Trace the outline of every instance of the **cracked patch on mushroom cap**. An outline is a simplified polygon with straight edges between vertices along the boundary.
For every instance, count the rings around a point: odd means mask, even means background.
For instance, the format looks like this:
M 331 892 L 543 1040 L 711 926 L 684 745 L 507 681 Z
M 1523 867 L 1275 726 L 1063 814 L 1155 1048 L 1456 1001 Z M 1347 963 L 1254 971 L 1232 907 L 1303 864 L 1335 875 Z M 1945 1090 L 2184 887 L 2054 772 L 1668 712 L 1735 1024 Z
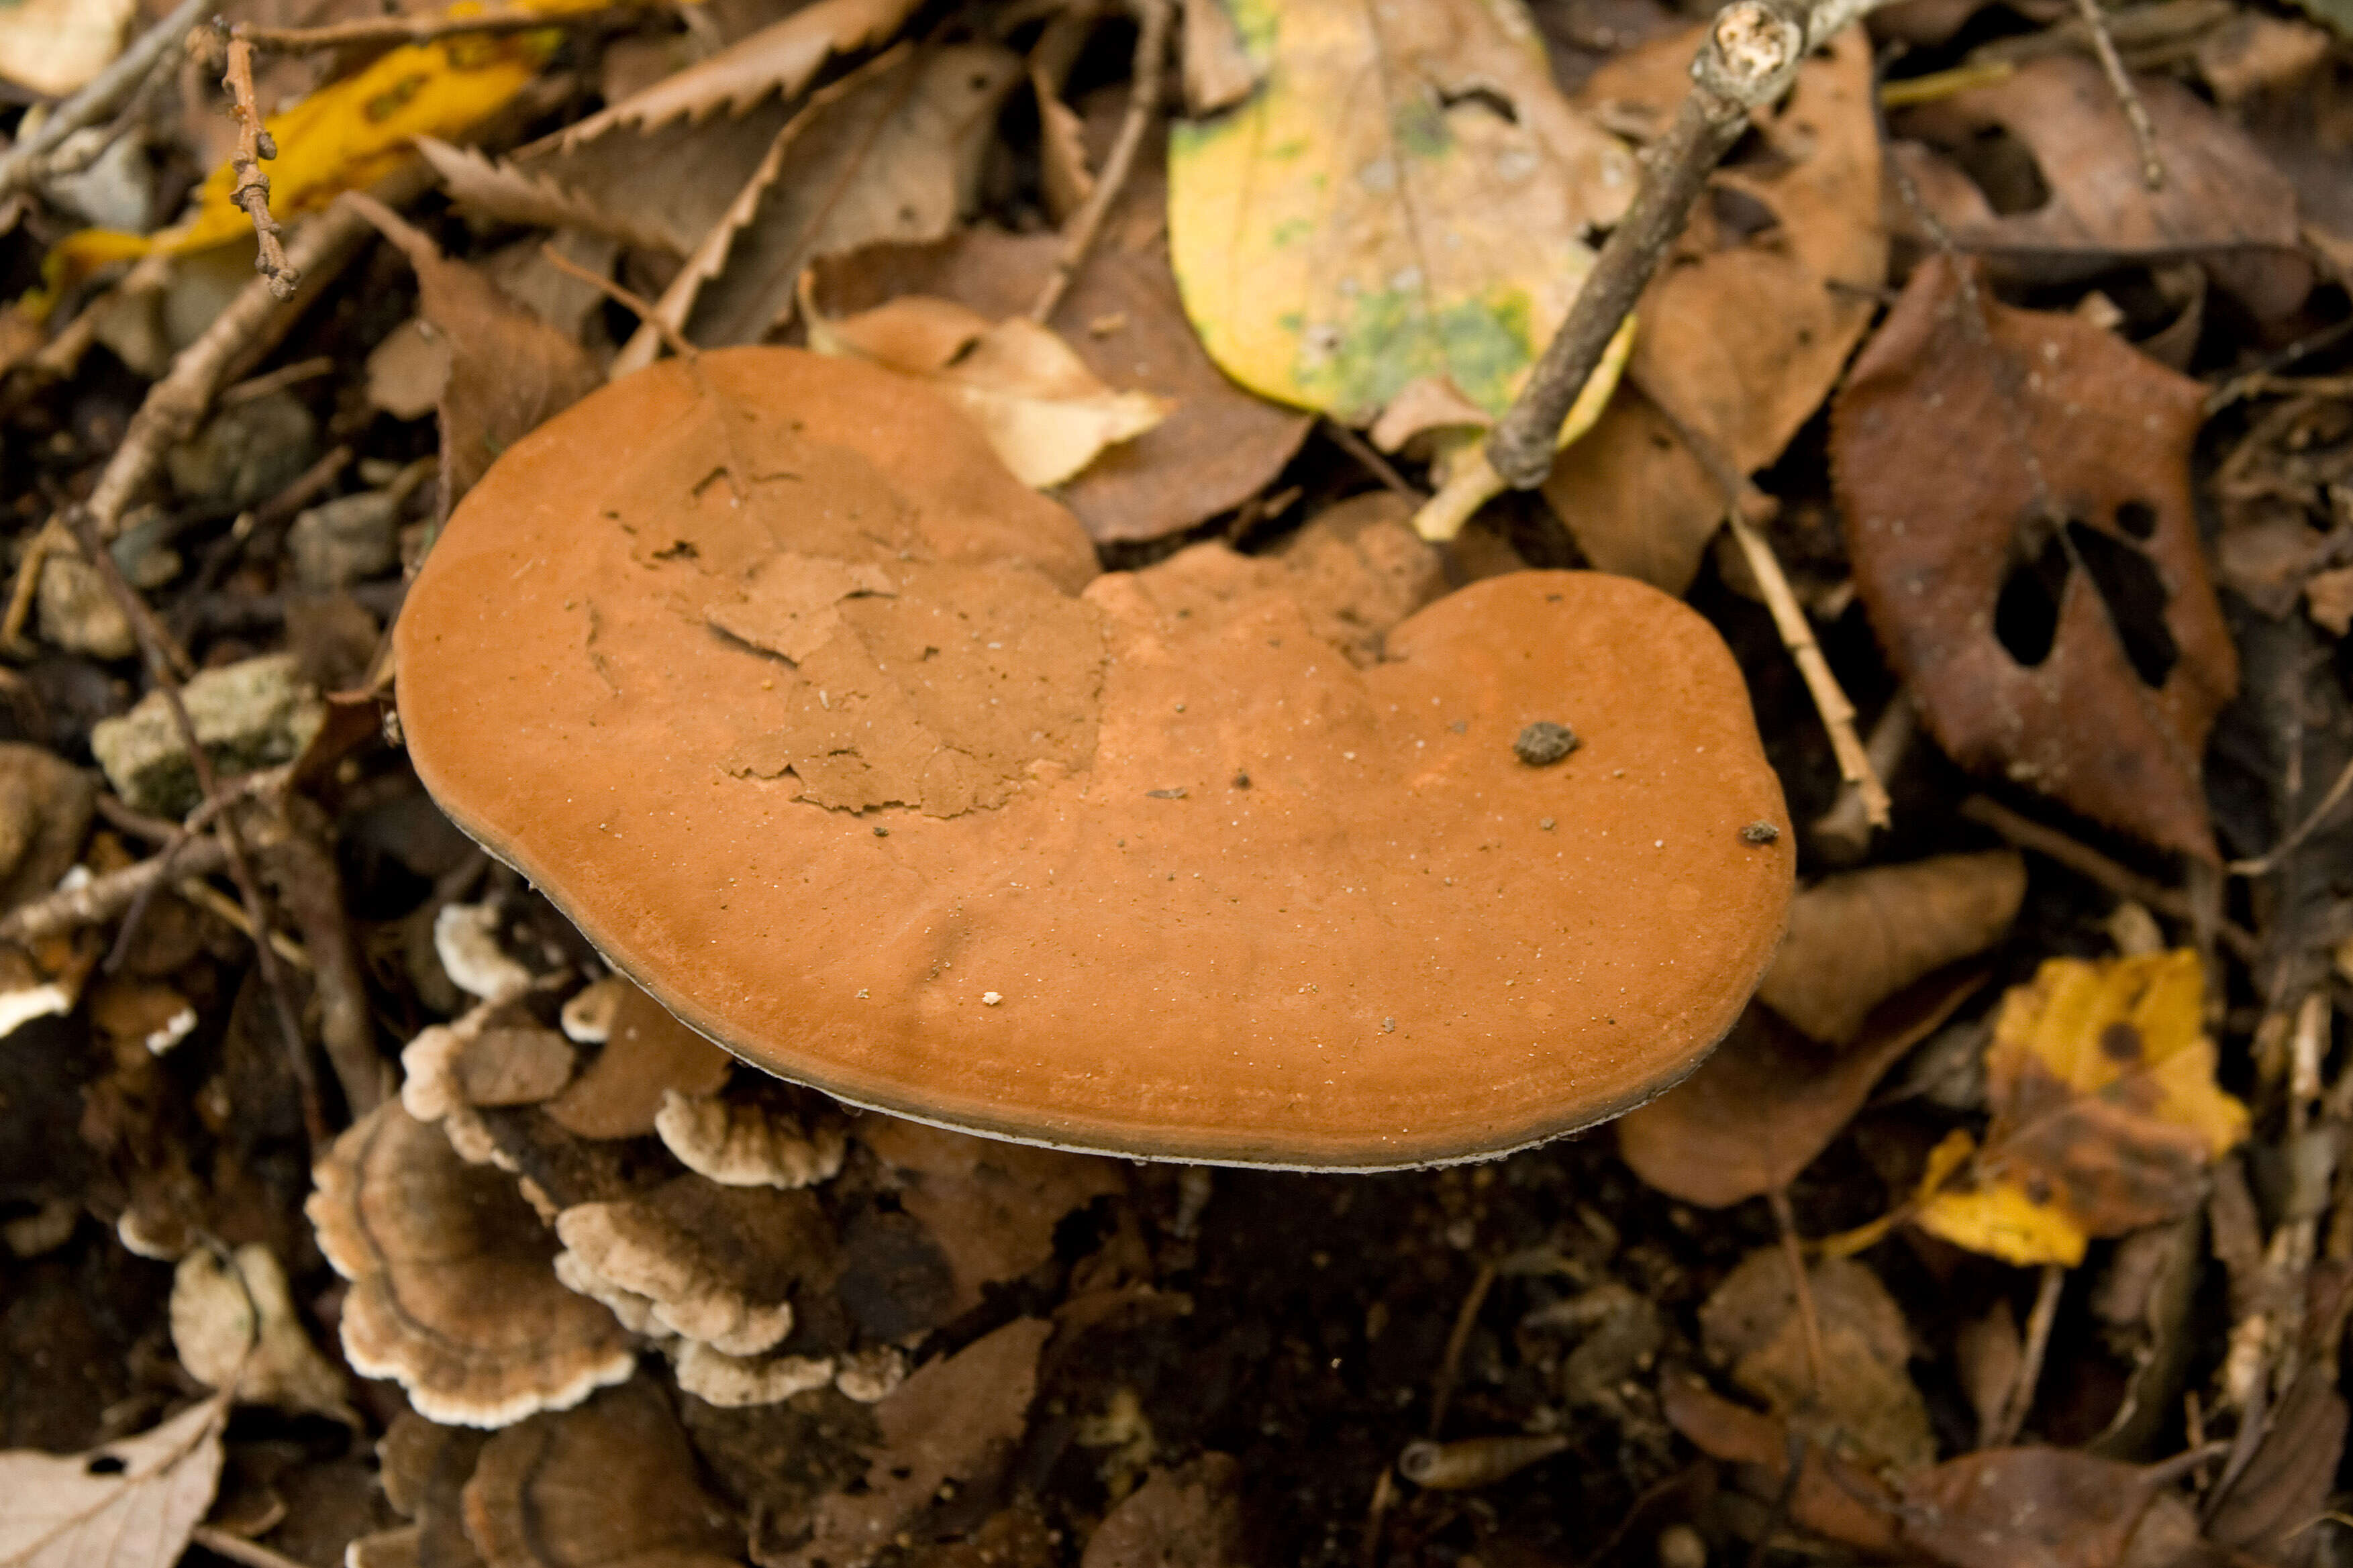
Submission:
M 601 1298 L 606 1288 L 645 1300 L 646 1332 L 680 1334 L 736 1357 L 755 1354 L 777 1345 L 793 1329 L 790 1293 L 814 1260 L 826 1255 L 826 1223 L 813 1198 L 805 1194 L 723 1187 L 691 1175 L 675 1180 L 640 1199 L 586 1204 L 565 1209 L 555 1226 L 566 1251 L 557 1262 L 568 1285 L 575 1281 Z
M 461 1161 L 440 1131 L 388 1102 L 343 1133 L 314 1172 L 316 1189 L 305 1206 L 328 1261 L 351 1283 L 340 1321 L 346 1358 L 362 1375 L 397 1379 L 418 1411 L 437 1421 L 480 1426 L 504 1426 L 542 1409 L 562 1408 L 629 1375 L 636 1362 L 628 1335 L 606 1308 L 561 1286 L 552 1269 L 557 1244 L 504 1174 Z
M 1271 573 L 1218 556 L 1097 577 L 1076 521 L 1018 485 L 930 393 L 866 367 L 777 348 L 739 348 L 648 369 L 592 395 L 510 449 L 459 510 L 419 577 L 397 626 L 403 721 L 417 772 L 452 818 L 546 891 L 607 957 L 699 1030 L 761 1066 L 856 1103 L 1001 1138 L 1118 1154 L 1308 1168 L 1380 1168 L 1492 1156 L 1620 1114 L 1690 1072 L 1736 1017 L 1778 941 L 1791 888 L 1795 840 L 1744 844 L 1744 825 L 1788 821 L 1736 661 L 1702 616 L 1644 584 L 1596 573 L 1517 572 L 1475 583 L 1382 629 L 1378 663 L 1356 664 L 1410 583 L 1347 612 L 1317 605 L 1316 569 Z M 1519 764 L 1511 740 L 1544 718 L 1573 725 L 1584 746 L 1552 768 Z M 482 681 L 491 664 L 531 670 L 530 680 Z M 777 771 L 737 766 L 760 743 Z
M 667 1401 L 649 1381 L 641 1378 L 601 1394 L 575 1409 L 539 1415 L 491 1437 L 462 1494 L 466 1529 L 487 1568 L 732 1568 L 744 1540 L 742 1524 L 702 1484 L 696 1457 Z
M 654 1126 L 666 1148 L 691 1171 L 724 1186 L 802 1188 L 828 1181 L 839 1173 L 847 1149 L 846 1131 L 838 1120 L 817 1113 L 802 1115 L 765 1091 L 774 1080 L 742 1094 L 691 1097 L 673 1091 L 666 1094 Z
M 584 1138 L 612 1139 L 638 1136 L 652 1131 L 666 1092 L 709 1095 L 723 1085 L 732 1071 L 734 1058 L 673 1016 L 638 987 L 617 976 L 610 983 L 617 988 L 600 1051 L 563 1091 L 545 1103 L 547 1113 L 567 1130 Z

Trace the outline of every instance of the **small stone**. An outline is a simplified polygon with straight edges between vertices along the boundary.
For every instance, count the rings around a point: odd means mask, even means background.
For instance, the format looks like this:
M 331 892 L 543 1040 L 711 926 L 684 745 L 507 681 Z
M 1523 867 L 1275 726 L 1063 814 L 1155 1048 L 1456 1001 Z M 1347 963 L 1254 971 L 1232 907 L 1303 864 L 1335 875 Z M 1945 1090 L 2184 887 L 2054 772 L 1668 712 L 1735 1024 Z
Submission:
M 1759 820 L 1744 826 L 1740 831 L 1740 837 L 1744 843 L 1753 846 L 1764 846 L 1776 842 L 1780 836 L 1780 829 L 1770 822 Z
M 1547 766 L 1566 759 L 1581 742 L 1567 726 L 1549 721 L 1538 721 L 1525 727 L 1514 742 L 1513 750 L 1521 762 L 1531 766 Z
M 324 593 L 344 588 L 387 572 L 399 564 L 399 503 L 387 492 L 367 491 L 333 500 L 299 512 L 288 533 L 287 546 L 299 584 L 314 592 Z
M 137 650 L 137 642 L 131 625 L 109 593 L 99 573 L 78 554 L 67 551 L 50 553 L 42 563 L 37 597 L 38 624 L 41 639 L 69 653 L 107 661 L 127 658 Z
M 325 710 L 316 690 L 299 679 L 295 657 L 280 653 L 203 672 L 185 684 L 182 695 L 191 722 L 218 776 L 225 780 L 292 760 L 317 733 Z M 152 692 L 123 717 L 104 721 L 92 731 L 91 748 L 117 795 L 134 809 L 176 820 L 194 808 L 202 798 L 195 773 L 164 693 Z
M 290 392 L 280 391 L 232 405 L 210 420 L 193 438 L 171 448 L 164 458 L 174 488 L 190 504 L 227 513 L 247 510 L 283 489 L 305 470 L 317 455 L 318 423 L 309 409 Z

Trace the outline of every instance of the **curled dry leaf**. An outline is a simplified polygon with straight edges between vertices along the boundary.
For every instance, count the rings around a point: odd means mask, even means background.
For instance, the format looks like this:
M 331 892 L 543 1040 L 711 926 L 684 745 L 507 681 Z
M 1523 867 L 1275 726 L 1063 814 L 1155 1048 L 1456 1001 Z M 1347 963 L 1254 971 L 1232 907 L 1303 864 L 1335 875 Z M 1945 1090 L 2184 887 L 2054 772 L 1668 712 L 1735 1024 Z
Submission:
M 1881 1474 L 1902 1474 L 1927 1467 L 1936 1449 L 1926 1404 L 1907 1373 L 1911 1339 L 1902 1310 L 1871 1270 L 1852 1259 L 1828 1259 L 1808 1266 L 1808 1279 L 1820 1333 L 1820 1366 L 1814 1364 L 1785 1251 L 1777 1247 L 1752 1252 L 1708 1299 L 1699 1312 L 1704 1344 L 1711 1359 L 1726 1368 L 1732 1379 L 1815 1445 Z
M 909 295 L 839 321 L 823 319 L 803 297 L 809 347 L 819 353 L 862 359 L 923 379 L 973 418 L 1001 461 L 1023 482 L 1041 489 L 1075 477 L 1103 449 L 1149 430 L 1165 417 L 1170 405 L 1145 392 L 1115 390 L 1104 384 L 1059 335 L 1023 316 L 994 322 L 957 302 Z
M 1709 1457 L 1744 1467 L 1744 1482 L 1767 1500 L 1782 1492 L 1790 1465 L 1790 1434 L 1784 1421 L 1719 1397 L 1696 1382 L 1670 1373 L 1660 1380 L 1661 1412 L 1677 1431 Z M 1820 1453 L 1808 1447 L 1788 1501 L 1788 1518 L 1799 1527 L 1878 1556 L 1894 1558 L 1902 1546 L 1895 1528 L 1896 1500 L 1883 1482 L 1836 1455 Z
M 351 1283 L 340 1324 L 347 1360 L 363 1375 L 398 1379 L 419 1411 L 435 1420 L 485 1427 L 507 1425 L 534 1412 L 578 1403 L 596 1388 L 628 1378 L 636 1362 L 627 1335 L 606 1308 L 564 1288 L 552 1272 L 557 1243 L 504 1173 L 461 1161 L 442 1133 L 390 1101 L 342 1134 L 315 1172 L 317 1188 L 305 1206 L 328 1261 Z
M 2194 252 L 2262 319 L 2284 315 L 2296 307 L 2311 285 L 2311 269 L 2295 252 L 2298 232 L 2295 187 L 2247 134 L 2169 77 L 2136 78 L 2166 173 L 2162 186 L 2152 193 L 2142 179 L 2142 155 L 2098 63 L 2082 54 L 2063 53 L 2024 63 L 2004 79 L 1910 110 L 1897 121 L 1895 156 L 1954 243 L 1966 252 L 1991 254 L 2005 268 L 2045 281 L 2083 278 L 2126 258 L 2166 259 Z M 2005 140 L 2013 152 L 2005 180 L 1981 157 L 1989 190 L 1921 142 L 1975 157 Z
M 448 346 L 450 367 L 438 393 L 440 511 L 443 518 L 502 449 L 598 384 L 597 370 L 578 344 L 509 299 L 479 270 L 442 256 L 431 239 L 372 197 L 355 194 L 350 197 L 381 233 L 407 257 L 417 277 L 421 311 Z
M 790 315 L 800 275 L 812 259 L 880 241 L 937 239 L 971 205 L 997 108 L 1021 73 L 1018 58 L 991 45 L 970 44 L 922 48 L 902 45 L 817 93 L 783 126 L 723 215 L 700 242 L 657 305 L 658 316 L 691 341 L 707 345 L 754 342 Z M 649 363 L 659 352 L 659 332 L 650 321 L 641 326 L 614 363 L 616 376 Z
M 2181 951 L 2096 962 L 2056 958 L 2043 963 L 2033 981 L 2007 994 L 1986 1058 L 1992 1120 L 1974 1190 L 1936 1191 L 1915 1216 L 1916 1224 L 1948 1241 L 2016 1263 L 2078 1263 L 2090 1237 L 2114 1235 L 2186 1214 L 2201 1200 L 2209 1164 L 2246 1135 L 2247 1109 L 2214 1084 L 2216 1052 L 2202 1028 L 2203 975 L 2195 952 Z
M 578 1408 L 539 1415 L 491 1436 L 461 1493 L 466 1532 L 487 1568 L 732 1568 L 743 1545 L 742 1525 L 702 1485 L 694 1451 L 661 1394 L 643 1378 L 601 1393 Z
M 0 1453 L 0 1568 L 173 1568 L 214 1499 L 224 1459 L 221 1437 L 230 1399 L 225 1392 L 205 1400 L 143 1434 L 78 1455 L 59 1456 L 26 1449 Z
M 1840 1049 L 1810 1040 L 1767 1008 L 1750 1006 L 1715 1053 L 1683 1084 L 1619 1120 L 1617 1130 L 1620 1155 L 1647 1184 L 1683 1200 L 1715 1208 L 1786 1187 L 1848 1123 L 1885 1068 L 1944 1022 L 1986 979 L 1981 972 L 1959 969 L 1924 980 L 1877 1009 L 1852 1045 Z
M 1926 261 L 1854 367 L 1834 406 L 1833 471 L 1859 590 L 1892 665 L 1919 697 L 1927 724 L 1945 751 L 1966 767 L 2002 773 L 2157 846 L 2214 858 L 2200 760 L 2213 718 L 2237 687 L 2237 658 L 2205 567 L 2189 495 L 2189 453 L 2202 417 L 2203 389 L 2077 317 L 2010 310 L 1941 257 Z
M 2127 1563 L 2183 1562 L 2175 1552 L 2197 1543 L 2197 1523 L 2186 1502 L 2152 1486 L 2147 1471 L 2121 1462 L 2054 1448 L 2021 1447 L 1969 1454 L 1914 1477 L 1903 1486 L 1904 1533 L 1907 1543 L 1950 1568 L 2124 1568 Z
M 182 1259 L 175 1271 L 168 1312 L 174 1348 L 187 1373 L 209 1387 L 227 1389 L 242 1403 L 272 1405 L 286 1411 L 354 1419 L 346 1400 L 343 1375 L 320 1354 L 295 1312 L 282 1268 L 268 1247 L 255 1242 L 225 1256 L 208 1247 L 196 1248 Z
M 1240 383 L 1270 397 L 1368 425 L 1412 382 L 1442 379 L 1490 415 L 1501 414 L 1563 318 L 1592 261 L 1583 240 L 1593 225 L 1613 220 L 1631 197 L 1637 176 L 1628 151 L 1571 108 L 1551 82 L 1540 37 L 1517 0 L 1440 0 L 1373 13 L 1347 0 L 1303 0 L 1250 12 L 1240 39 L 1263 85 L 1234 111 L 1171 131 L 1170 246 L 1187 308 L 1211 356 Z
M 1750 144 L 1715 173 L 1678 241 L 1636 306 L 1639 329 L 1623 386 L 1593 430 L 1560 456 L 1544 493 L 1594 564 L 1683 594 L 1726 508 L 1721 484 L 1685 446 L 1683 430 L 1705 442 L 1729 471 L 1743 478 L 1771 464 L 1830 392 L 1873 314 L 1873 293 L 1884 280 L 1888 248 L 1881 215 L 1881 161 L 1869 38 L 1851 28 L 1800 67 L 1792 92 L 1774 110 L 1754 117 Z M 1577 106 L 1610 124 L 1637 121 L 1662 132 L 1687 94 L 1697 32 L 1662 38 L 1606 64 L 1579 92 Z
M 1832 876 L 1799 893 L 1792 902 L 1789 931 L 1758 989 L 1758 999 L 1816 1041 L 1841 1046 L 1854 1041 L 1872 1010 L 1894 993 L 1938 969 L 1987 950 L 2006 932 L 2023 899 L 2026 882 L 2023 860 L 2015 851 L 2005 849 L 1880 867 Z
M 1026 1427 L 1039 1356 L 1052 1326 L 1043 1320 L 1020 1318 L 948 1357 L 923 1367 L 872 1408 L 882 1436 L 859 1489 L 833 1492 L 819 1504 L 811 1538 L 802 1549 L 775 1560 L 777 1568 L 862 1568 L 886 1548 L 905 1521 L 932 1501 L 945 1483 L 964 1481 L 1016 1441 Z

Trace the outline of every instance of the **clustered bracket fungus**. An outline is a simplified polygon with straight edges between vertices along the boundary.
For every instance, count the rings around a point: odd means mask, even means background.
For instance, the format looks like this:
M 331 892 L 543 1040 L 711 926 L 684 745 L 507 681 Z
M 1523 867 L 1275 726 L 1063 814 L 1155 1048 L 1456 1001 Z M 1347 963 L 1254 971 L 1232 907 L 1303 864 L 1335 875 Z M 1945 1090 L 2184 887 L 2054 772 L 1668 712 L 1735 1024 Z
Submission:
M 505 453 L 451 519 L 409 598 L 397 632 L 402 719 L 418 773 L 454 821 L 537 884 L 613 963 L 695 1029 L 774 1073 L 906 1118 L 1071 1150 L 1274 1167 L 1377 1169 L 1491 1156 L 1614 1116 L 1686 1074 L 1737 1016 L 1780 936 L 1793 871 L 1783 806 L 1732 658 L 1701 616 L 1644 584 L 1593 573 L 1525 572 L 1474 583 L 1388 627 L 1381 659 L 1360 666 L 1320 631 L 1295 578 L 1211 544 L 1138 573 L 1102 574 L 1076 521 L 1014 480 L 947 404 L 885 370 L 760 347 L 656 365 L 594 394 Z M 1514 746 L 1537 722 L 1574 731 L 1575 751 L 1531 766 Z

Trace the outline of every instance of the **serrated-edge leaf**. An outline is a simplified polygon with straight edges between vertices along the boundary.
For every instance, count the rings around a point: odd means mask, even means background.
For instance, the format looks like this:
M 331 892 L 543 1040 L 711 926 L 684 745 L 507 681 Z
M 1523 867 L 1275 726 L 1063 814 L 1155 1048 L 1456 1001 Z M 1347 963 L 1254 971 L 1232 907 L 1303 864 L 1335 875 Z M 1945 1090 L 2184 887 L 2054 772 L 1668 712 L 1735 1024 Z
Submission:
M 579 229 L 643 248 L 669 252 L 672 242 L 659 231 L 638 224 L 627 214 L 609 211 L 590 196 L 505 160 L 497 159 L 429 137 L 419 137 L 415 145 L 440 178 L 451 200 L 477 214 L 526 226 Z
M 0 1454 L 0 1568 L 171 1568 L 214 1499 L 225 1457 L 220 1438 L 230 1399 L 222 1393 L 142 1435 L 69 1457 L 22 1449 Z

